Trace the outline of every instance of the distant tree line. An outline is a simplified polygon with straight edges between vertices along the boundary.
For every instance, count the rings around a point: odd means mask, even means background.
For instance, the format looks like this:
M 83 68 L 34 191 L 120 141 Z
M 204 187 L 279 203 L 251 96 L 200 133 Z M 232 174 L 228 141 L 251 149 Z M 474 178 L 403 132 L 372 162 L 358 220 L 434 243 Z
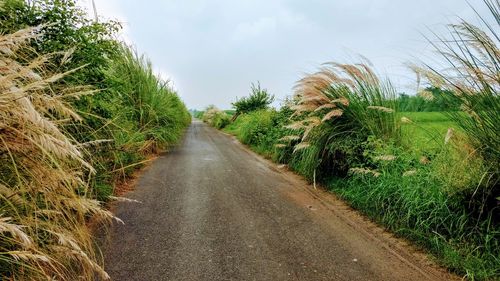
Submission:
M 400 111 L 405 112 L 428 112 L 451 111 L 455 111 L 460 110 L 460 104 L 455 101 L 457 100 L 452 100 L 451 101 L 449 97 L 453 95 L 450 91 L 441 89 L 436 87 L 429 87 L 424 90 L 413 96 L 403 93 L 400 94 L 397 100 L 398 105 Z

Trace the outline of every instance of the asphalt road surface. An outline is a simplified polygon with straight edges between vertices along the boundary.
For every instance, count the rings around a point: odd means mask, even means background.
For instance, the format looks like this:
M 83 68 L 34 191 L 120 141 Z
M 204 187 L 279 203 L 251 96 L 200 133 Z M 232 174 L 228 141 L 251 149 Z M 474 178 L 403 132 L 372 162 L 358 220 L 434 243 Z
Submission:
M 134 191 L 125 195 L 142 203 L 124 202 L 118 203 L 113 212 L 126 223 L 113 225 L 109 231 L 107 244 L 104 251 L 105 268 L 114 280 L 347 280 L 446 280 L 454 278 L 428 262 L 427 258 L 414 252 L 405 245 L 365 219 L 328 193 L 315 189 L 285 169 L 269 162 L 251 152 L 232 138 L 198 121 L 194 121 L 188 130 L 183 143 L 172 151 L 158 158 L 141 176 Z

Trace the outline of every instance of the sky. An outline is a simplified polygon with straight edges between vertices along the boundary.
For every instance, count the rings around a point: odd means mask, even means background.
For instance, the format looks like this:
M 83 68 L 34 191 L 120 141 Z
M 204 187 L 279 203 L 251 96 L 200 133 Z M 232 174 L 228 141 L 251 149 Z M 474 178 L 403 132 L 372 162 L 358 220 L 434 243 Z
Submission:
M 211 104 L 223 109 L 229 109 L 236 98 L 249 95 L 251 83 L 260 82 L 261 86 L 276 96 L 276 106 L 293 93 L 293 85 L 306 73 L 313 72 L 325 62 L 357 63 L 361 56 L 368 58 L 379 75 L 389 78 L 398 90 L 414 95 L 416 89 L 415 76 L 403 65 L 411 61 L 433 59 L 432 48 L 425 38 L 433 33 L 446 34 L 443 26 L 447 23 L 458 21 L 458 17 L 478 23 L 478 18 L 465 0 L 236 0 L 154 0 L 144 1 L 122 0 L 95 0 L 96 9 L 101 19 L 116 19 L 124 25 L 120 37 L 150 58 L 157 73 L 164 79 L 169 79 L 189 109 L 202 109 Z M 468 0 L 480 14 L 486 13 L 486 8 L 480 0 Z M 80 0 L 82 5 L 93 15 L 91 0 Z

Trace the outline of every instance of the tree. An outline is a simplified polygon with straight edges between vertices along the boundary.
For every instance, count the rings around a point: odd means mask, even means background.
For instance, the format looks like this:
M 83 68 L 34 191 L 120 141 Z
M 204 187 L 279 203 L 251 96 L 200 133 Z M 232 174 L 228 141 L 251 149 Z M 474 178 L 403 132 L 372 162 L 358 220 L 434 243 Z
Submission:
M 270 104 L 274 101 L 274 96 L 268 93 L 267 89 L 262 89 L 259 82 L 258 82 L 256 86 L 253 82 L 251 88 L 251 92 L 249 96 L 237 100 L 236 102 L 232 103 L 233 107 L 236 111 L 232 119 L 233 121 L 241 114 L 268 108 Z

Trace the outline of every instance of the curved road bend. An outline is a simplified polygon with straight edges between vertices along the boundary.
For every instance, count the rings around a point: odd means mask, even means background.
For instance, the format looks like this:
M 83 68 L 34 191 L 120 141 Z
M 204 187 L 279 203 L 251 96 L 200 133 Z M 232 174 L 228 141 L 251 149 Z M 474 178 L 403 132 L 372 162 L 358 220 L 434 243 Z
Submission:
M 122 202 L 116 206 L 116 215 L 124 221 L 124 225 L 117 224 L 111 228 L 104 252 L 106 269 L 114 280 L 327 280 L 446 280 L 452 278 L 442 271 L 429 266 L 425 258 L 412 253 L 371 223 L 366 221 L 330 195 L 313 189 L 293 174 L 276 168 L 274 164 L 262 159 L 249 151 L 232 138 L 200 122 L 194 121 L 188 130 L 182 145 L 156 160 L 141 176 L 134 191 L 126 195 L 143 203 Z

